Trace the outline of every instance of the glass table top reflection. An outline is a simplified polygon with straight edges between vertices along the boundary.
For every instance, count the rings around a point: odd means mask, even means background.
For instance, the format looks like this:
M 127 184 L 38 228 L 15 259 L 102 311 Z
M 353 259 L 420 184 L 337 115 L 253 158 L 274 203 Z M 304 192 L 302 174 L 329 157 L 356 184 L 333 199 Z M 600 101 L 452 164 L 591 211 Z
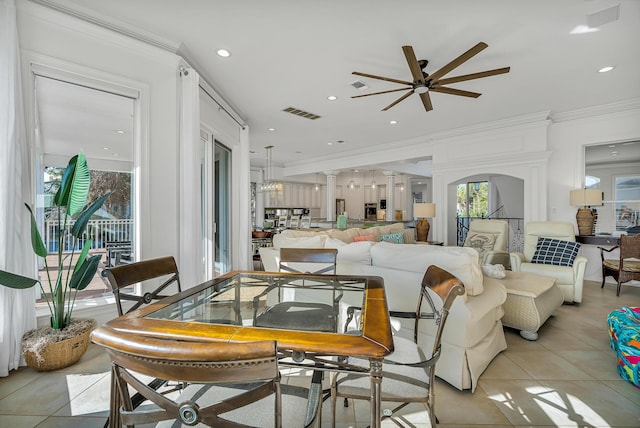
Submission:
M 366 290 L 371 278 L 327 275 L 257 273 L 253 272 L 241 272 L 215 281 L 208 286 L 168 304 L 162 308 L 144 315 L 146 319 L 168 320 L 253 327 L 278 328 L 303 331 L 319 331 L 341 333 L 347 332 L 351 335 L 362 335 L 362 314 L 367 308 Z M 319 321 L 316 315 L 323 317 Z

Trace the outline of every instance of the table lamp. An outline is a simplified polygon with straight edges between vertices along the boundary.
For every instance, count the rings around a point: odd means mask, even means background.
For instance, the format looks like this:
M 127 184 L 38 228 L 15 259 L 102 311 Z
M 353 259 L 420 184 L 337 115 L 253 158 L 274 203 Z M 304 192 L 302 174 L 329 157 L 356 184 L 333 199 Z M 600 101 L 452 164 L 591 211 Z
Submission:
M 570 191 L 570 205 L 579 207 L 576 215 L 576 219 L 580 236 L 585 236 L 592 235 L 596 214 L 594 209 L 588 208 L 589 206 L 598 205 L 602 205 L 602 191 L 598 189 L 578 189 Z
M 416 224 L 416 241 L 427 241 L 430 225 L 427 218 L 431 218 L 435 217 L 436 208 L 434 203 L 414 203 L 413 208 L 414 218 L 418 218 L 419 220 Z

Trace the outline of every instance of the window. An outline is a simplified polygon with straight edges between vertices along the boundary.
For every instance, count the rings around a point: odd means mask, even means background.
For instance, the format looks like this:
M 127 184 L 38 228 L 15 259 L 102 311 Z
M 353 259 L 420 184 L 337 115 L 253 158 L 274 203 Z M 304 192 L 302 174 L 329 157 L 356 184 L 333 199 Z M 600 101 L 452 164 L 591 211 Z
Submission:
M 457 185 L 457 212 L 459 217 L 465 217 L 486 218 L 488 215 L 488 207 L 489 185 L 488 181 L 481 181 L 477 182 L 469 182 Z
M 626 231 L 631 228 L 636 228 L 640 226 L 640 175 L 632 175 L 628 176 L 615 176 L 615 187 L 614 194 L 615 198 L 614 203 L 615 209 L 616 231 Z

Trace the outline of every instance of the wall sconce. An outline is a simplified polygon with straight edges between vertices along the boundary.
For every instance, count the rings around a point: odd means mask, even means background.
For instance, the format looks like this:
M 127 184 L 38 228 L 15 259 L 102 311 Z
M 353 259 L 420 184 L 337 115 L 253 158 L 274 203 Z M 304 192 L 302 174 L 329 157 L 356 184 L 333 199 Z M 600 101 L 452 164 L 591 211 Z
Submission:
M 596 213 L 594 209 L 587 207 L 597 205 L 602 205 L 603 198 L 602 195 L 602 191 L 598 189 L 577 189 L 570 192 L 570 205 L 579 207 L 576 215 L 576 219 L 580 236 L 584 236 L 593 235 L 594 223 L 595 223 Z
M 430 229 L 430 225 L 427 218 L 431 218 L 435 217 L 436 213 L 436 207 L 434 203 L 414 203 L 413 208 L 413 216 L 420 219 L 416 224 L 416 241 L 428 241 L 428 234 Z

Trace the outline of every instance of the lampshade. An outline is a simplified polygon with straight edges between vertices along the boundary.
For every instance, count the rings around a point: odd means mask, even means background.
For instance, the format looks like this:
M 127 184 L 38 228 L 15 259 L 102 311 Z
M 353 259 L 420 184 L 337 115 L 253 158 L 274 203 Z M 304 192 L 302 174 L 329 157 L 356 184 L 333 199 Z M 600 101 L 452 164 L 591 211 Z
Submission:
M 573 206 L 578 206 L 582 207 L 598 205 L 602 205 L 602 191 L 598 189 L 577 189 L 570 191 L 570 204 Z
M 435 217 L 436 213 L 436 207 L 434 203 L 414 203 L 413 208 L 413 214 L 414 218 L 431 218 Z

